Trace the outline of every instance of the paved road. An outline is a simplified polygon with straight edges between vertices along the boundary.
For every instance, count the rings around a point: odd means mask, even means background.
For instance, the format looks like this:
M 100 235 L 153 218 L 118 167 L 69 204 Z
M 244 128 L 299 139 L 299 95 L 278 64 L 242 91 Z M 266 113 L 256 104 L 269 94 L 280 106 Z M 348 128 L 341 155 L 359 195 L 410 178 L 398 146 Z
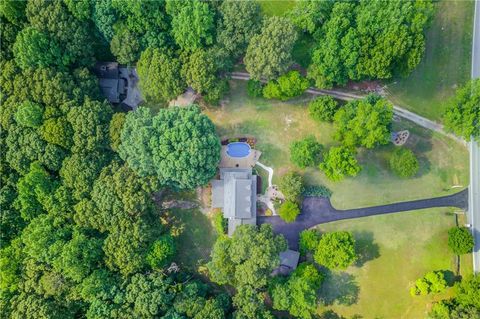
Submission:
M 443 125 L 430 120 L 394 104 L 394 113 L 399 116 L 415 123 L 427 129 L 432 130 L 456 140 L 466 146 L 466 142 L 462 139 L 456 136 L 445 131 Z M 342 100 L 349 101 L 357 99 L 361 99 L 366 96 L 356 92 L 355 93 L 336 90 L 332 90 L 318 89 L 312 87 L 306 90 L 306 92 L 311 94 L 318 95 L 329 95 L 337 99 Z M 249 80 L 250 78 L 249 74 L 245 72 L 234 72 L 230 74 L 232 79 L 243 80 Z
M 329 199 L 318 197 L 308 197 L 303 201 L 302 212 L 297 218 L 295 222 L 287 224 L 278 216 L 261 216 L 257 217 L 257 224 L 272 224 L 275 233 L 283 234 L 288 241 L 290 249 L 297 249 L 299 233 L 303 230 L 307 229 L 319 224 L 326 223 L 339 220 L 394 213 L 437 207 L 454 207 L 466 209 L 468 204 L 468 190 L 467 189 L 455 194 L 441 197 L 419 200 L 403 202 L 386 205 L 346 210 L 337 210 L 331 204 Z
M 479 273 L 480 271 L 480 181 L 480 145 L 472 139 L 470 143 L 470 172 L 469 215 L 469 223 L 472 224 L 472 229 L 475 239 L 475 245 L 473 255 L 473 264 L 474 272 Z M 472 66 L 471 75 L 472 79 L 480 78 L 480 0 L 476 0 L 475 7 L 475 12 L 473 36 L 472 47 Z

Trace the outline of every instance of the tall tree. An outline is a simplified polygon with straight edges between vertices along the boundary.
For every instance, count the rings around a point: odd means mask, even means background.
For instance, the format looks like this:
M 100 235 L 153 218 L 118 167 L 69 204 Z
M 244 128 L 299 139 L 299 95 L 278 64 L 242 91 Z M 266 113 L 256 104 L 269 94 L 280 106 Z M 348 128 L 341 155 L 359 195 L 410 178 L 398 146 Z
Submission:
M 324 233 L 321 237 L 314 255 L 314 260 L 319 264 L 334 269 L 345 269 L 354 262 L 357 258 L 355 251 L 355 241 L 351 233 L 344 231 L 337 231 L 339 232 Z
M 286 72 L 292 63 L 292 59 L 291 52 L 294 44 L 297 38 L 297 32 L 288 19 L 280 17 L 272 17 L 264 21 L 260 34 L 254 35 L 251 39 L 247 49 L 246 55 L 244 59 L 245 65 L 247 70 L 253 78 L 259 80 L 263 78 L 270 80 L 275 78 Z
M 59 45 L 48 37 L 49 36 L 39 31 L 32 27 L 27 27 L 18 33 L 15 43 L 13 47 L 13 51 L 17 65 L 24 69 L 37 67 L 60 66 L 64 66 L 64 61 Z
M 196 105 L 184 108 L 162 109 L 153 117 L 147 108 L 140 108 L 135 112 L 128 113 L 121 137 L 122 142 L 119 149 L 120 156 L 141 176 L 156 176 L 162 185 L 182 189 L 192 189 L 200 185 L 205 185 L 215 174 L 220 155 L 220 144 L 213 124 L 208 117 L 202 114 Z
M 180 73 L 181 67 L 180 61 L 167 51 L 149 48 L 142 53 L 137 65 L 138 72 L 140 79 L 140 85 L 142 92 L 148 100 L 155 101 L 160 101 L 167 102 L 175 98 L 185 90 L 186 85 Z
M 176 43 L 182 49 L 186 51 L 194 51 L 197 49 L 213 44 L 214 22 L 214 13 L 210 8 L 208 3 L 197 0 L 182 2 L 171 0 L 167 2 L 166 8 L 167 12 L 172 18 L 172 33 Z
M 480 78 L 469 82 L 463 87 L 458 90 L 457 91 L 454 98 L 448 104 L 444 117 L 446 128 L 469 141 L 471 137 L 476 139 L 480 139 Z
M 324 172 L 327 177 L 333 181 L 340 181 L 347 176 L 356 176 L 360 172 L 361 168 L 358 163 L 355 157 L 356 153 L 354 149 L 342 146 L 330 148 L 324 155 L 323 161 L 318 167 Z
M 219 45 L 227 50 L 234 60 L 245 53 L 246 49 L 251 38 L 260 30 L 262 18 L 260 4 L 256 1 L 249 0 L 245 1 L 227 0 L 220 5 L 219 10 L 221 17 L 217 30 L 217 41 Z
M 208 266 L 210 277 L 213 281 L 219 284 L 228 284 L 233 285 L 238 292 L 234 298 L 234 304 L 239 308 L 240 314 L 249 318 L 261 318 L 264 311 L 263 298 L 261 292 L 265 290 L 271 271 L 279 266 L 279 253 L 287 248 L 285 239 L 281 236 L 274 235 L 271 226 L 263 224 L 259 227 L 248 225 L 239 226 L 231 238 L 221 236 L 214 245 L 212 253 L 212 259 Z
M 334 117 L 335 134 L 334 138 L 341 142 L 347 146 L 363 146 L 367 148 L 372 148 L 378 145 L 387 144 L 390 140 L 390 128 L 393 117 L 393 107 L 391 103 L 377 95 L 368 95 L 365 99 L 350 102 L 339 110 Z

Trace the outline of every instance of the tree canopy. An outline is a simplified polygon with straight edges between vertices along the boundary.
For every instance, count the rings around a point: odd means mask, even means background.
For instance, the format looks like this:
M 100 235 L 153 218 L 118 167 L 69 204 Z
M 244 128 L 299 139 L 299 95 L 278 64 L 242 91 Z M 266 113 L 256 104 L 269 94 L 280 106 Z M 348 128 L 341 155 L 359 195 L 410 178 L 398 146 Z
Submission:
M 314 257 L 315 262 L 328 268 L 335 269 L 345 269 L 349 266 L 354 263 L 357 258 L 355 250 L 355 241 L 351 233 L 344 231 L 337 231 L 339 232 L 334 232 L 322 234 L 315 252 Z
M 140 79 L 140 87 L 147 100 L 168 102 L 184 92 L 186 84 L 181 75 L 181 65 L 179 59 L 173 57 L 171 53 L 163 51 L 159 49 L 147 48 L 141 55 L 137 65 L 137 68 Z
M 464 227 L 452 227 L 448 232 L 448 245 L 453 252 L 458 255 L 466 254 L 471 252 L 474 246 L 474 239 L 471 233 L 468 228 Z
M 314 136 L 308 136 L 301 140 L 292 142 L 290 146 L 290 153 L 291 161 L 296 165 L 301 168 L 317 166 L 321 158 L 320 157 L 323 149 L 322 145 L 318 142 Z
M 246 68 L 253 79 L 259 80 L 263 78 L 270 80 L 274 79 L 286 72 L 292 63 L 292 59 L 291 52 L 294 44 L 297 38 L 297 32 L 288 19 L 280 17 L 270 17 L 264 21 L 261 32 L 252 37 L 248 46 L 244 60 Z
M 465 86 L 457 90 L 456 94 L 448 104 L 444 117 L 444 121 L 446 128 L 467 140 L 471 138 L 478 139 L 480 138 L 480 78 L 467 83 Z
M 362 100 L 351 101 L 337 111 L 334 117 L 335 134 L 334 138 L 347 146 L 363 146 L 367 148 L 372 148 L 378 145 L 382 145 L 387 144 L 390 140 L 390 128 L 393 117 L 393 107 L 391 103 L 377 95 L 370 95 Z
M 348 176 L 354 177 L 360 172 L 361 168 L 358 163 L 355 157 L 356 153 L 354 149 L 342 146 L 332 147 L 324 154 L 322 163 L 320 163 L 319 168 L 324 172 L 327 177 L 333 181 L 339 181 L 343 179 Z
M 184 108 L 162 109 L 153 117 L 147 108 L 139 108 L 136 112 L 132 112 L 127 115 L 121 136 L 121 144 L 119 148 L 119 155 L 141 176 L 155 176 L 162 185 L 179 189 L 192 189 L 198 186 L 207 184 L 215 173 L 220 157 L 220 143 L 212 123 L 208 117 L 202 114 L 197 106 L 191 106 Z
M 315 82 L 317 87 L 328 88 L 336 84 L 345 85 L 348 80 L 361 80 L 367 78 L 388 79 L 397 74 L 408 75 L 420 61 L 425 49 L 425 40 L 424 31 L 429 24 L 433 13 L 433 4 L 429 1 L 415 1 L 403 2 L 370 0 L 358 2 L 338 2 L 334 3 L 328 20 L 322 24 L 320 29 L 315 32 L 319 33 L 317 46 L 313 53 L 311 64 L 308 71 L 309 75 Z M 305 28 L 317 27 L 311 21 L 311 14 L 300 14 L 293 21 Z M 323 11 L 314 11 L 317 21 L 322 18 Z
M 416 175 L 419 169 L 419 165 L 418 160 L 415 155 L 411 150 L 404 148 L 397 148 L 393 153 L 389 161 L 390 167 L 394 173 L 398 176 L 405 178 L 412 177 Z
M 220 236 L 214 246 L 211 254 L 212 258 L 208 265 L 209 275 L 211 280 L 219 284 L 229 284 L 235 287 L 237 291 L 233 299 L 234 305 L 238 308 L 238 312 L 245 317 L 250 318 L 262 318 L 266 311 L 263 301 L 262 293 L 266 290 L 268 279 L 272 270 L 279 266 L 279 253 L 287 248 L 287 244 L 283 236 L 274 235 L 271 226 L 263 224 L 259 227 L 248 225 L 244 225 L 237 227 L 235 232 L 231 238 Z

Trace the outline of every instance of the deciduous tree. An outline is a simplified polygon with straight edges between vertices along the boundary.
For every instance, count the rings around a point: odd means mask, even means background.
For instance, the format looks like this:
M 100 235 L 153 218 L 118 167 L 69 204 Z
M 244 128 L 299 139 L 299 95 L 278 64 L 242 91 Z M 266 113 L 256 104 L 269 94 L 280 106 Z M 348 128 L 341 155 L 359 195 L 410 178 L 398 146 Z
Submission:
M 244 60 L 246 68 L 253 79 L 259 80 L 263 78 L 270 80 L 276 78 L 287 71 L 292 62 L 291 52 L 294 44 L 297 38 L 297 33 L 293 25 L 286 18 L 280 17 L 272 17 L 265 20 L 260 33 L 252 37 L 248 46 Z
M 128 114 L 122 133 L 119 154 L 136 172 L 142 176 L 155 175 L 162 185 L 182 189 L 192 189 L 200 185 L 205 185 L 215 174 L 220 154 L 220 144 L 213 125 L 209 118 L 201 113 L 198 107 L 191 106 L 184 108 L 161 109 L 155 117 L 151 115 L 148 109 L 142 108 Z
M 444 118 L 446 128 L 469 141 L 472 136 L 476 139 L 480 139 L 480 79 L 476 79 L 468 83 L 457 91 L 455 97 L 448 103 Z
M 298 141 L 294 141 L 290 146 L 290 157 L 292 162 L 299 167 L 304 168 L 318 165 L 323 147 L 316 139 L 314 136 L 310 136 Z
M 342 146 L 330 148 L 324 155 L 322 164 L 320 162 L 319 168 L 324 172 L 327 177 L 333 181 L 339 181 L 343 179 L 347 176 L 356 176 L 360 172 L 361 168 L 358 163 L 355 157 L 356 153 L 354 149 Z
M 474 239 L 471 233 L 468 228 L 464 227 L 453 227 L 448 232 L 448 245 L 453 252 L 458 255 L 466 254 L 472 252 L 474 245 Z
M 140 85 L 142 92 L 148 100 L 168 102 L 184 92 L 186 84 L 181 75 L 181 65 L 179 59 L 175 58 L 171 53 L 157 49 L 147 48 L 142 54 L 138 62 L 137 67 L 140 79 Z
M 378 145 L 387 144 L 390 140 L 390 128 L 393 116 L 393 107 L 391 103 L 377 95 L 368 95 L 365 99 L 354 101 L 348 103 L 337 111 L 334 117 L 335 134 L 334 138 L 341 142 L 347 146 L 363 146 L 367 148 L 372 148 Z
M 406 178 L 415 176 L 418 172 L 419 166 L 418 160 L 415 155 L 411 150 L 404 148 L 400 148 L 395 150 L 391 157 L 389 161 L 390 167 L 395 174 L 401 177 Z
M 337 231 L 339 232 L 334 232 L 322 234 L 318 245 L 314 255 L 315 262 L 328 268 L 335 269 L 345 269 L 349 266 L 354 263 L 357 258 L 355 251 L 355 241 L 351 233 L 344 231 Z

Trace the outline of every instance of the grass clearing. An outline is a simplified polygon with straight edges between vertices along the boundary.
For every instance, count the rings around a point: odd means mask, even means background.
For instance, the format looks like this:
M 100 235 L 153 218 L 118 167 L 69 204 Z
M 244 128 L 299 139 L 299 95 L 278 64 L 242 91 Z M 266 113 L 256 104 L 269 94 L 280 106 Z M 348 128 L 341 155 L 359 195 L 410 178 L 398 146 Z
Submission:
M 408 77 L 394 80 L 392 84 L 388 85 L 391 100 L 395 103 L 430 119 L 440 122 L 446 106 L 446 102 L 453 94 L 456 88 L 464 84 L 470 77 L 472 28 L 473 18 L 473 1 L 469 0 L 459 1 L 451 1 L 443 0 L 434 4 L 436 8 L 435 16 L 426 35 L 426 48 L 424 56 L 421 62 L 413 72 Z
M 450 194 L 460 190 L 468 185 L 468 152 L 465 147 L 450 139 L 421 128 L 407 121 L 394 122 L 394 130 L 410 129 L 411 135 L 407 147 L 411 148 L 420 159 L 420 172 L 418 177 L 410 179 L 400 179 L 392 174 L 388 166 L 388 158 L 394 146 L 390 145 L 371 150 L 362 150 L 359 154 L 359 160 L 363 169 L 356 178 L 348 178 L 341 182 L 330 182 L 317 168 L 309 168 L 304 171 L 307 183 L 313 185 L 325 185 L 333 191 L 332 202 L 335 207 L 340 209 L 355 208 Z M 279 176 L 292 169 L 296 169 L 289 161 L 289 144 L 312 134 L 327 148 L 337 143 L 332 139 L 333 125 L 326 123 L 316 123 L 309 117 L 306 105 L 312 97 L 306 95 L 288 102 L 271 101 L 260 98 L 249 98 L 246 94 L 246 81 L 230 81 L 231 90 L 223 107 L 206 110 L 207 115 L 214 121 L 220 136 L 225 137 L 244 135 L 253 135 L 257 140 L 257 149 L 262 150 L 261 162 L 274 168 L 275 172 L 273 182 L 277 184 Z M 451 186 L 461 186 L 456 189 Z
M 415 280 L 432 270 L 447 270 L 451 276 L 455 270 L 455 257 L 450 251 L 447 245 L 447 230 L 456 225 L 450 209 L 440 208 L 401 213 L 335 222 L 318 226 L 321 232 L 344 230 L 353 232 L 357 242 L 357 252 L 361 255 L 358 265 L 350 267 L 345 271 L 335 271 L 328 275 L 320 293 L 320 299 L 328 303 L 327 309 L 331 309 L 341 315 L 350 317 L 356 314 L 366 318 L 425 318 L 433 302 L 450 296 L 452 292 L 449 288 L 444 294 L 410 297 L 409 290 Z M 470 267 L 463 265 L 461 275 L 471 274 L 471 255 L 465 255 L 461 261 L 468 260 Z M 318 311 L 326 310 L 322 305 Z
M 217 238 L 217 234 L 208 216 L 207 216 L 197 209 L 181 210 L 183 209 L 173 209 L 173 215 L 178 219 L 180 223 L 184 225 L 182 234 L 176 238 L 177 249 L 178 253 L 175 261 L 185 268 L 192 272 L 197 272 L 199 266 L 203 265 L 210 260 L 210 256 L 211 250 Z
M 296 0 L 278 0 L 274 1 L 268 0 L 260 0 L 259 3 L 262 9 L 263 13 L 267 16 L 281 16 L 283 15 L 294 7 L 295 5 Z

